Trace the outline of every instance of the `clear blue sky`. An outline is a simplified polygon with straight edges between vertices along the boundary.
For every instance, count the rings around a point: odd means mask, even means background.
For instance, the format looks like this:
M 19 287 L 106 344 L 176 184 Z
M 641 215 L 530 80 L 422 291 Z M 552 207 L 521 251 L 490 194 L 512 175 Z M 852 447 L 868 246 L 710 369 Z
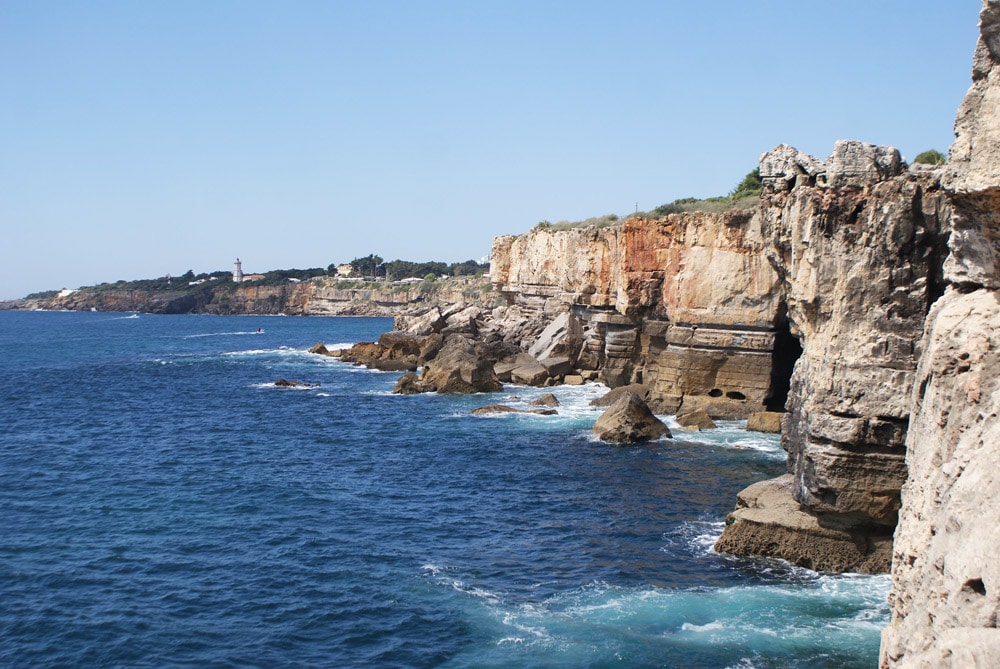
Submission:
M 100 282 L 229 269 L 238 254 L 246 272 L 325 266 L 372 253 L 390 259 L 458 261 L 486 256 L 495 235 L 525 232 L 542 219 L 557 221 L 650 208 L 680 197 L 725 194 L 755 165 L 760 153 L 782 142 L 825 158 L 838 138 L 896 145 L 909 160 L 927 148 L 948 150 L 955 112 L 968 85 L 980 6 L 978 0 L 690 1 L 330 1 L 166 0 L 158 2 L 21 0 L 0 3 L 0 298 Z

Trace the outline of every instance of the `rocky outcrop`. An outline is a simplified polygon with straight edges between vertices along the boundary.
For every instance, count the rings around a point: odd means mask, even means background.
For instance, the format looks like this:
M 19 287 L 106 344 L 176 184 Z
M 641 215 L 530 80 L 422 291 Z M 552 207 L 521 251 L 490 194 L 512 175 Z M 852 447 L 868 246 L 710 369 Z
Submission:
M 653 440 L 672 436 L 666 425 L 654 416 L 647 404 L 635 393 L 625 393 L 597 418 L 592 431 L 598 439 L 611 443 L 626 444 Z
M 727 528 L 715 547 L 717 551 L 742 555 L 764 555 L 782 558 L 796 565 L 817 570 L 838 572 L 851 571 L 865 573 L 882 572 L 891 556 L 891 536 L 883 534 L 873 535 L 863 529 L 821 521 L 821 516 L 804 510 L 793 498 L 792 491 L 796 483 L 793 474 L 757 483 L 740 492 L 737 497 L 737 508 L 727 519 Z
M 987 0 L 981 14 L 981 36 L 973 59 L 973 83 L 957 114 L 955 140 L 942 182 L 954 206 L 943 278 L 948 287 L 929 314 L 911 400 L 914 411 L 906 445 L 909 475 L 902 494 L 902 507 L 894 543 L 891 624 L 883 633 L 880 664 L 884 667 L 993 667 L 1000 656 L 1000 536 L 1000 418 L 1000 142 L 1000 2 Z
M 895 527 L 900 489 L 906 477 L 904 446 L 910 411 L 909 402 L 926 312 L 940 293 L 940 271 L 950 205 L 940 186 L 940 171 L 907 171 L 895 149 L 845 141 L 837 143 L 825 162 L 782 145 L 760 158 L 764 189 L 761 200 L 762 230 L 769 240 L 766 250 L 783 286 L 790 329 L 803 346 L 792 375 L 782 438 L 791 475 L 790 499 L 825 530 L 837 530 L 845 543 L 840 555 L 855 555 L 855 562 L 836 561 L 847 570 L 889 571 L 890 553 L 882 550 Z M 826 552 L 835 535 L 824 534 L 823 547 L 803 539 L 795 556 L 777 546 L 769 553 L 766 534 L 773 534 L 775 524 L 744 524 L 747 514 L 734 513 L 717 548 L 735 550 L 731 535 L 739 534 L 754 553 L 783 557 L 797 563 L 820 564 L 813 547 Z M 807 532 L 811 525 L 795 521 L 795 532 Z M 763 534 L 756 543 L 745 538 L 754 532 Z
M 786 358 L 787 331 L 778 277 L 765 256 L 760 220 L 752 210 L 733 210 L 721 213 L 692 213 L 655 219 L 631 218 L 618 227 L 573 229 L 557 231 L 535 230 L 526 235 L 496 238 L 493 249 L 491 276 L 508 303 L 496 318 L 523 348 L 535 354 L 565 357 L 580 371 L 599 370 L 602 381 L 613 387 L 640 381 L 650 388 L 650 406 L 663 413 L 702 408 L 715 417 L 746 417 L 750 412 L 783 406 L 788 373 L 775 374 L 776 357 Z

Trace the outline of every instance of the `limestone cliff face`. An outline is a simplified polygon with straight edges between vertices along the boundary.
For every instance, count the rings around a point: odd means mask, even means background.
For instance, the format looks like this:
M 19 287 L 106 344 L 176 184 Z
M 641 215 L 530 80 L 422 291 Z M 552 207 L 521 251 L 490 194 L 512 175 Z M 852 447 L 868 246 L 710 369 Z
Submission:
M 935 172 L 904 172 L 896 150 L 853 142 L 839 142 L 825 164 L 783 146 L 765 155 L 761 163 L 765 189 L 761 203 L 765 230 L 771 241 L 768 251 L 783 280 L 789 320 L 804 349 L 792 378 L 783 443 L 789 454 L 789 468 L 795 475 L 794 498 L 808 510 L 891 527 L 895 525 L 900 489 L 906 475 L 903 446 L 910 412 L 909 398 L 925 316 L 940 287 L 939 272 L 943 246 L 942 225 L 949 209 Z
M 910 409 L 909 402 L 926 312 L 940 291 L 940 269 L 950 205 L 941 188 L 938 170 L 906 170 L 896 149 L 839 141 L 825 162 L 782 145 L 760 158 L 764 184 L 760 213 L 768 256 L 779 275 L 791 329 L 804 349 L 792 375 L 782 438 L 790 476 L 745 491 L 716 549 L 728 552 L 772 555 L 820 570 L 880 572 L 889 569 L 891 538 L 899 506 L 899 492 L 906 476 L 904 449 Z
M 907 440 L 908 478 L 894 544 L 891 626 L 882 633 L 881 665 L 887 667 L 995 667 L 1000 657 L 1000 454 L 1000 204 L 1000 1 L 986 0 L 981 15 L 981 34 L 973 62 L 973 83 L 956 117 L 956 138 L 943 180 L 954 206 L 944 279 L 948 287 L 929 314 L 911 400 L 913 405 L 912 424 Z
M 765 255 L 759 219 L 752 211 L 736 210 L 718 214 L 696 213 L 673 215 L 655 220 L 636 218 L 625 220 L 619 227 L 575 229 L 559 231 L 535 230 L 525 235 L 496 238 L 493 246 L 491 276 L 510 306 L 506 317 L 515 321 L 570 310 L 582 322 L 584 332 L 580 368 L 601 370 L 604 380 L 614 387 L 639 380 L 651 388 L 650 403 L 660 411 L 672 413 L 681 408 L 705 407 L 718 417 L 742 417 L 765 408 L 780 390 L 771 382 L 776 335 L 784 324 L 778 278 Z

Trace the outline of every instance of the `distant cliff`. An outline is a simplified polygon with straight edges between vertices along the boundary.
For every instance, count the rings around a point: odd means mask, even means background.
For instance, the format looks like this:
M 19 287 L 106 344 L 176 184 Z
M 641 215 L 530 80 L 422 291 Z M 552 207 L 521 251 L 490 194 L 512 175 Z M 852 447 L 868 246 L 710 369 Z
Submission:
M 493 307 L 499 297 L 486 277 L 447 277 L 436 280 L 403 284 L 372 281 L 344 281 L 324 276 L 305 281 L 278 285 L 236 284 L 227 281 L 216 285 L 208 283 L 177 290 L 120 289 L 112 285 L 81 289 L 64 296 L 45 299 L 19 300 L 3 303 L 0 307 L 22 309 L 128 311 L 175 314 L 185 313 L 228 314 L 348 315 L 395 316 L 431 306 L 464 303 Z

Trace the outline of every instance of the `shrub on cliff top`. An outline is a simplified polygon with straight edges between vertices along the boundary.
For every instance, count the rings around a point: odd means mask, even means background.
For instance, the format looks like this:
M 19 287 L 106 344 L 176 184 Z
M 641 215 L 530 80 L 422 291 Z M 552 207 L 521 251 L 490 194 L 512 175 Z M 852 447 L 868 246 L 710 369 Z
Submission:
M 918 164 L 937 165 L 945 163 L 947 158 L 947 156 L 936 150 L 932 149 L 920 153 L 915 157 L 914 162 Z

